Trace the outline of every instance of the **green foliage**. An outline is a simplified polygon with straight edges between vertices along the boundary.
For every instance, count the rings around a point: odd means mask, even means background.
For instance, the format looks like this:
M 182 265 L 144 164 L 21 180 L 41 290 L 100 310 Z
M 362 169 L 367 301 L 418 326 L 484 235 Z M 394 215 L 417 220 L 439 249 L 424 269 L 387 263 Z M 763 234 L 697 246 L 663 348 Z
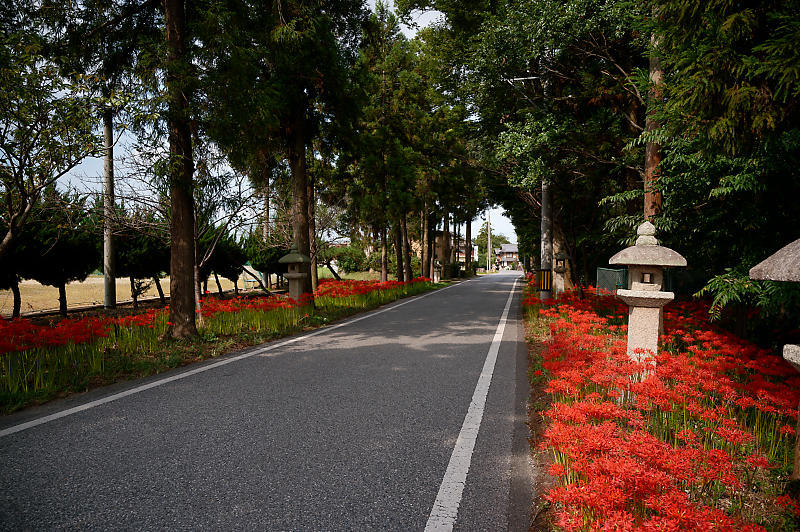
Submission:
M 116 276 L 121 278 L 130 277 L 141 280 L 159 277 L 165 272 L 170 272 L 170 250 L 169 245 L 147 231 L 145 223 L 130 217 L 127 221 L 129 227 L 137 227 L 137 229 L 128 229 L 115 236 L 116 265 L 115 272 Z M 144 215 L 144 219 L 151 218 L 148 222 L 152 222 L 152 216 Z M 98 245 L 102 245 L 101 239 L 97 238 Z
M 642 29 L 660 36 L 655 51 L 661 57 L 668 75 L 665 81 L 665 96 L 660 110 L 666 131 L 675 136 L 697 136 L 711 151 L 734 155 L 745 155 L 756 147 L 766 136 L 796 127 L 799 112 L 795 103 L 800 93 L 800 51 L 797 46 L 800 30 L 797 14 L 800 9 L 800 2 L 795 0 L 749 4 L 715 1 L 692 4 L 679 0 L 662 0 L 654 3 L 653 8 L 659 15 L 642 20 Z
M 3 199 L 0 219 L 7 230 L 0 237 L 0 258 L 6 253 L 23 227 L 34 205 L 43 192 L 72 169 L 86 156 L 97 153 L 102 143 L 94 133 L 94 118 L 90 111 L 92 101 L 81 76 L 74 80 L 64 78 L 54 62 L 44 54 L 40 37 L 30 31 L 16 27 L 4 28 L 0 40 L 0 192 Z
M 244 248 L 230 235 L 224 235 L 217 243 L 216 248 L 209 262 L 209 269 L 232 282 L 237 282 L 243 270 L 243 267 L 247 259 Z
M 287 272 L 287 265 L 279 263 L 280 258 L 289 253 L 288 249 L 277 246 L 270 246 L 261 239 L 259 234 L 255 233 L 251 233 L 243 242 L 241 246 L 247 259 L 254 270 L 260 272 L 268 274 L 282 274 Z
M 719 319 L 723 310 L 730 305 L 753 306 L 757 307 L 763 311 L 765 317 L 774 317 L 800 304 L 800 289 L 790 284 L 772 281 L 758 281 L 750 279 L 746 271 L 736 270 L 727 267 L 724 273 L 715 276 L 698 292 L 698 296 L 710 295 L 713 299 L 710 313 L 713 319 Z
M 74 281 L 84 281 L 89 274 L 100 266 L 101 261 L 96 244 L 97 236 L 95 221 L 91 211 L 87 206 L 86 199 L 72 194 L 61 194 L 51 189 L 36 206 L 38 212 L 23 234 L 20 239 L 25 242 L 26 256 L 21 273 L 23 277 L 34 279 L 42 284 L 59 287 Z
M 693 275 L 692 289 L 714 297 L 712 312 L 718 318 L 727 306 L 756 305 L 765 317 L 774 315 L 778 307 L 797 313 L 787 302 L 793 298 L 790 284 L 749 282 L 746 273 L 748 269 L 800 235 L 796 228 L 796 198 L 800 191 L 800 134 L 798 109 L 800 58 L 796 44 L 800 26 L 796 17 L 800 4 L 795 1 L 748 5 L 714 1 L 690 6 L 684 2 L 668 0 L 654 4 L 659 16 L 642 20 L 641 29 L 661 36 L 653 47 L 665 66 L 664 96 L 653 108 L 663 128 L 655 133 L 665 148 L 660 185 L 665 197 L 664 211 L 657 222 L 664 242 L 686 255 Z
M 368 267 L 366 255 L 362 249 L 354 246 L 344 246 L 346 247 L 332 248 L 332 254 L 338 265 L 344 273 L 349 273 L 365 271 Z

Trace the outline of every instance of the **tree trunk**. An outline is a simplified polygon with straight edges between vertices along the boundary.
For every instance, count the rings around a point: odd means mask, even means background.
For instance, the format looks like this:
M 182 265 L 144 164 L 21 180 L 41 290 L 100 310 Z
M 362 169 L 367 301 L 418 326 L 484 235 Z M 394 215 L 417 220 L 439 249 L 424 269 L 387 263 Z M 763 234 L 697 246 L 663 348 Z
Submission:
M 218 288 L 218 292 L 220 297 L 220 299 L 224 299 L 225 295 L 221 285 L 220 281 L 216 272 L 214 272 L 214 276 L 216 284 Z
M 333 276 L 337 281 L 341 281 L 341 278 L 337 271 L 333 268 L 330 258 L 326 261 L 326 265 L 329 270 Z
M 10 288 L 12 292 L 13 296 L 13 309 L 12 318 L 19 318 L 21 314 L 21 296 L 18 281 L 15 277 L 11 283 Z
M 449 269 L 451 249 L 450 240 L 450 227 L 449 214 L 446 210 L 443 217 L 443 231 L 442 235 L 443 239 L 442 252 L 442 256 L 441 260 L 442 264 L 442 278 L 449 278 L 450 267 Z
M 270 175 L 268 171 L 265 171 L 264 181 L 265 185 L 264 202 L 264 222 L 262 236 L 262 240 L 265 244 L 268 242 L 270 234 L 270 194 L 271 192 L 269 180 Z M 262 280 L 269 290 L 272 288 L 271 274 L 268 272 L 262 272 Z
M 399 220 L 396 220 L 393 230 L 396 266 L 396 280 L 399 282 L 404 282 L 405 280 L 403 261 L 402 238 L 402 232 Z
M 136 288 L 135 279 L 132 275 L 129 278 L 130 287 L 132 302 L 132 306 L 134 310 L 138 310 L 138 294 Z
M 234 287 L 234 293 L 237 298 L 239 294 L 238 283 L 238 279 L 236 279 L 233 281 Z
M 113 110 L 109 107 L 105 107 L 103 111 L 104 137 L 104 182 L 103 205 L 103 263 L 104 285 L 104 308 L 111 309 L 116 307 L 116 287 L 113 236 L 114 205 L 115 201 L 114 182 L 113 127 Z
M 383 284 L 388 281 L 388 252 L 387 233 L 387 229 L 385 225 L 380 228 L 381 254 L 381 265 L 380 280 Z
M 458 264 L 461 262 L 458 259 L 458 253 L 460 246 L 460 224 L 454 224 L 454 232 L 455 236 L 454 241 L 454 247 L 453 251 L 451 255 L 453 263 Z
M 161 285 L 159 277 L 157 275 L 153 277 L 153 279 L 159 296 L 160 302 L 162 305 L 166 305 L 166 300 L 164 294 L 163 289 Z
M 411 261 L 411 251 L 408 236 L 407 219 L 407 215 L 404 213 L 401 218 L 401 229 L 402 239 L 403 255 L 406 281 L 410 281 L 414 278 L 414 274 Z
M 65 283 L 60 283 L 58 286 L 58 290 L 59 294 L 58 298 L 59 304 L 59 311 L 62 316 L 65 317 L 67 316 L 67 300 L 66 296 Z
M 309 200 L 307 192 L 308 180 L 306 164 L 306 154 L 304 124 L 304 115 L 297 113 L 286 131 L 288 144 L 287 153 L 292 176 L 293 194 L 292 220 L 293 224 L 293 242 L 299 253 L 307 256 L 311 254 L 309 235 L 308 204 Z M 302 282 L 301 293 L 312 293 L 310 273 L 307 269 L 306 275 Z
M 188 64 L 185 58 L 185 16 L 183 0 L 164 0 L 167 50 L 168 54 L 166 83 L 169 99 L 168 119 L 170 152 L 169 177 L 171 217 L 170 222 L 170 288 L 171 298 L 170 309 L 171 337 L 184 338 L 197 336 L 195 318 L 194 284 L 194 206 L 192 192 L 193 167 L 191 137 L 189 122 L 189 94 L 186 69 Z
M 254 281 L 258 284 L 261 289 L 268 294 L 271 294 L 270 290 L 268 290 L 259 277 L 259 276 L 249 269 L 245 267 L 242 270 L 252 277 Z M 276 288 L 279 288 L 278 283 L 280 277 L 276 275 Z
M 794 449 L 793 468 L 790 477 L 791 481 L 800 481 L 800 415 L 796 425 L 795 442 Z M 800 405 L 798 405 L 798 410 L 800 410 Z
M 316 228 L 315 217 L 315 199 L 314 180 L 311 176 L 308 180 L 307 190 L 308 202 L 308 219 L 310 250 L 309 256 L 311 259 L 310 267 L 311 277 L 311 286 L 312 290 L 316 290 L 318 285 L 318 272 L 317 267 L 318 263 L 317 256 Z
M 205 279 L 205 290 L 202 289 L 201 284 L 202 283 L 199 261 L 200 263 L 199 252 L 199 239 L 197 235 L 197 227 L 195 222 L 195 259 L 193 267 L 195 284 L 194 282 L 195 310 L 198 325 L 202 326 L 203 322 L 202 307 L 202 298 L 204 293 L 207 292 L 207 282 L 208 278 Z
M 425 207 L 421 215 L 421 222 L 422 226 L 421 231 L 421 239 L 422 255 L 421 259 L 422 265 L 422 277 L 431 278 L 430 263 L 430 256 L 429 241 L 430 237 L 429 222 L 429 217 L 427 211 L 427 201 Z
M 438 223 L 433 215 L 429 215 L 428 226 L 429 234 L 428 238 L 429 252 L 429 267 L 430 277 L 433 278 L 435 268 L 436 254 L 436 242 L 435 237 Z
M 550 184 L 547 179 L 543 179 L 541 184 L 542 188 L 541 207 L 541 222 L 540 226 L 541 236 L 540 248 L 541 252 L 540 263 L 540 270 L 545 270 L 544 275 L 549 276 L 552 282 L 552 258 L 553 254 L 552 247 L 553 243 L 551 205 L 551 197 Z M 541 300 L 552 298 L 552 289 L 550 290 L 540 290 L 539 295 Z
M 472 242 L 471 227 L 472 219 L 468 219 L 466 222 L 465 231 L 465 268 L 468 276 L 472 274 Z
M 662 159 L 661 145 L 651 140 L 646 143 L 644 173 L 644 215 L 646 220 L 650 221 L 662 211 L 662 193 L 657 189 L 660 172 L 659 165 Z M 649 75 L 651 83 L 650 94 L 650 103 L 660 100 L 662 96 L 663 76 L 663 68 L 655 50 L 659 40 L 652 34 L 651 39 L 651 54 L 649 62 Z M 653 109 L 648 109 L 645 128 L 648 133 L 656 130 L 661 126 L 653 117 Z
M 494 262 L 491 233 L 491 218 L 490 220 L 491 209 L 487 209 L 487 247 L 486 251 L 487 263 L 487 271 L 492 270 L 492 266 Z

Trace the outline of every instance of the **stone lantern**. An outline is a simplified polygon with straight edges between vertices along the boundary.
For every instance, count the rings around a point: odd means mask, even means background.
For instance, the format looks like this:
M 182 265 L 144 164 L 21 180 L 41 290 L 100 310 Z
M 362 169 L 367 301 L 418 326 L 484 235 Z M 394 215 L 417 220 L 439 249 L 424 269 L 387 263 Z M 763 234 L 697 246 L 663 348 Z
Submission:
M 782 248 L 774 254 L 750 269 L 749 278 L 756 280 L 766 280 L 790 282 L 800 282 L 800 238 Z M 787 344 L 783 348 L 783 358 L 800 372 L 800 346 Z M 796 433 L 796 437 L 793 469 L 791 480 L 795 483 L 800 480 L 800 433 Z M 800 417 L 796 428 L 800 431 Z
M 686 266 L 687 262 L 685 258 L 673 250 L 659 245 L 655 236 L 655 226 L 647 220 L 637 228 L 638 237 L 634 246 L 629 247 L 615 254 L 608 262 L 613 265 L 628 265 L 628 289 L 619 289 L 616 295 L 629 305 L 629 315 L 627 349 L 628 358 L 639 360 L 643 357 L 634 353 L 636 349 L 641 348 L 656 354 L 658 350 L 658 339 L 663 327 L 663 307 L 674 299 L 674 293 L 662 291 L 664 275 L 664 267 Z
M 442 271 L 442 267 L 439 261 L 435 259 L 434 263 L 433 274 L 433 279 L 432 279 L 434 283 L 439 283 L 441 280 Z
M 553 291 L 556 296 L 565 291 L 565 279 L 567 255 L 563 251 L 559 251 L 554 255 L 553 278 Z
M 288 272 L 285 276 L 288 281 L 289 289 L 289 296 L 296 301 L 299 301 L 302 295 L 304 282 L 302 281 L 308 276 L 307 266 L 304 265 L 311 263 L 311 259 L 306 255 L 299 253 L 297 246 L 293 245 L 290 250 L 290 253 L 278 259 L 280 264 L 287 264 Z

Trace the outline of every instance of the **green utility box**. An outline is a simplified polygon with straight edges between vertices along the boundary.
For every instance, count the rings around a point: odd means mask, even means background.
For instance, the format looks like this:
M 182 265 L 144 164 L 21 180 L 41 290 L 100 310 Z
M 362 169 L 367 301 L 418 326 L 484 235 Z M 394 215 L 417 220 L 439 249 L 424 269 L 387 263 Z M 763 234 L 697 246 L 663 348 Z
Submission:
M 597 267 L 597 280 L 596 287 L 603 290 L 614 293 L 619 289 L 627 289 L 627 269 L 619 269 L 601 268 Z

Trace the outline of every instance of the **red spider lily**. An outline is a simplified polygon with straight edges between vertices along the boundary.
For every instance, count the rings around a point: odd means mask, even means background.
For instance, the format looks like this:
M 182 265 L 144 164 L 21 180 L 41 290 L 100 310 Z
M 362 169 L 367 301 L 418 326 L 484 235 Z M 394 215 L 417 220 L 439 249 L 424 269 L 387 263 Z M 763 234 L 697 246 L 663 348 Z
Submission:
M 573 291 L 539 309 L 538 316 L 548 321 L 551 334 L 541 363 L 550 378 L 546 390 L 553 397 L 551 408 L 542 414 L 550 420 L 541 446 L 553 452 L 556 464 L 550 471 L 561 483 L 547 497 L 557 505 L 556 525 L 565 530 L 764 530 L 759 526 L 725 513 L 713 505 L 722 494 L 730 499 L 744 495 L 749 485 L 741 479 L 749 470 L 788 467 L 800 392 L 798 375 L 781 358 L 709 324 L 706 304 L 677 302 L 666 308 L 662 351 L 640 363 L 628 360 L 619 322 L 625 314 L 624 305 L 611 296 L 584 290 L 583 298 Z

